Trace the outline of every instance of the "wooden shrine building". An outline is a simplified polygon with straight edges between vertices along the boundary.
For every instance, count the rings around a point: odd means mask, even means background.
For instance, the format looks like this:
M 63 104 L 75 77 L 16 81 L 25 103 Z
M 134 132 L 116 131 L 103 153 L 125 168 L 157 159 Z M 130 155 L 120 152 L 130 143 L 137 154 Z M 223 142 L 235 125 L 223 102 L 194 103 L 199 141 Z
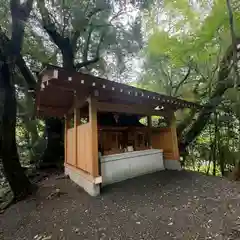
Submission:
M 189 108 L 198 108 L 199 106 L 193 103 L 115 82 L 85 74 L 77 72 L 69 72 L 62 68 L 52 66 L 48 66 L 39 74 L 40 82 L 36 100 L 37 112 L 39 116 L 54 116 L 62 118 L 65 117 L 65 173 L 75 182 L 82 187 L 91 195 L 95 196 L 100 194 L 100 187 L 111 183 L 120 181 L 140 175 L 164 169 L 171 169 L 180 170 L 179 153 L 174 114 L 178 109 Z

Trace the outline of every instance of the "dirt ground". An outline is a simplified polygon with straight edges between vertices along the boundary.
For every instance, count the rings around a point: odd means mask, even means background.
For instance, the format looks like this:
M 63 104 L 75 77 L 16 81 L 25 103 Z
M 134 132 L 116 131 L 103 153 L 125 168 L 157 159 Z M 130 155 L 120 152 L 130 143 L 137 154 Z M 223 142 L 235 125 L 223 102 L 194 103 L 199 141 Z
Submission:
M 92 198 L 68 179 L 60 178 L 55 175 L 44 180 L 36 196 L 12 206 L 0 215 L 0 239 L 8 240 L 18 240 L 32 239 L 36 240 L 59 239 L 68 239 L 72 240 L 79 239 L 98 240 L 128 239 L 145 240 L 156 239 L 162 240 L 173 239 L 240 239 L 240 183 L 232 182 L 222 178 L 206 176 L 196 173 L 183 171 L 179 172 L 171 171 L 163 171 L 111 185 L 103 189 L 101 197 Z

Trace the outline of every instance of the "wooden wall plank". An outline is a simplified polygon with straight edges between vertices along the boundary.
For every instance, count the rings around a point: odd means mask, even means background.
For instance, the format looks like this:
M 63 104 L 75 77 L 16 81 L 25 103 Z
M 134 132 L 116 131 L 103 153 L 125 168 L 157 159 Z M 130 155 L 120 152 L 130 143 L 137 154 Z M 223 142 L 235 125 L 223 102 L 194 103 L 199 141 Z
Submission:
M 154 132 L 152 135 L 152 147 L 156 149 L 163 149 L 163 154 L 165 159 L 168 160 L 179 160 L 179 154 L 178 143 L 177 138 L 176 127 L 174 122 L 172 122 L 169 128 L 161 128 L 159 132 Z
M 92 174 L 92 157 L 91 138 L 91 128 L 90 123 L 85 123 L 87 124 L 78 125 L 77 128 L 77 132 L 78 138 L 77 143 L 78 141 L 77 150 L 77 168 L 81 169 L 91 174 Z
M 93 176 L 98 176 L 99 174 L 99 170 L 98 151 L 98 138 L 97 119 L 97 101 L 95 97 L 91 96 L 90 97 L 88 100 L 89 104 L 89 117 L 91 128 L 91 138 L 92 156 L 92 172 Z
M 74 166 L 76 162 L 75 157 L 76 157 L 74 153 L 76 148 L 74 144 L 75 139 L 74 136 L 74 128 L 72 128 L 67 130 L 67 152 L 66 150 L 67 156 L 67 163 L 68 163 Z

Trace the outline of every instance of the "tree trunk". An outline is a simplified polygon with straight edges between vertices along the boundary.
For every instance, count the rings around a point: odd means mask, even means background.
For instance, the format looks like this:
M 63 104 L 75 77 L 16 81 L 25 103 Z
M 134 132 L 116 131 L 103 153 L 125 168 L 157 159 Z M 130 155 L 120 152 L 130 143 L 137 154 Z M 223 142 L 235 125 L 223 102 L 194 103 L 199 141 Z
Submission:
M 213 170 L 212 175 L 215 176 L 216 176 L 216 159 L 213 159 Z
M 195 140 L 195 139 L 202 131 L 208 122 L 209 119 L 211 115 L 215 110 L 222 100 L 222 97 L 225 92 L 228 88 L 228 87 L 230 87 L 225 84 L 219 84 L 213 95 L 210 99 L 208 103 L 209 104 L 206 104 L 200 113 L 199 117 L 197 119 L 194 123 L 191 128 L 186 134 L 184 137 L 184 139 L 181 143 L 184 148 L 185 148 L 191 143 Z
M 218 157 L 217 150 L 217 140 L 218 130 L 219 132 L 218 127 L 218 117 L 216 111 L 214 114 L 214 141 L 212 149 L 213 159 L 213 175 L 216 176 L 217 160 L 217 155 Z
M 45 121 L 46 126 L 46 131 L 47 145 L 43 155 L 42 158 L 40 165 L 41 168 L 46 167 L 55 167 L 59 166 L 60 168 L 63 164 L 64 154 L 64 140 L 63 136 L 64 136 L 63 132 L 64 128 L 63 127 L 63 123 L 60 119 L 54 118 L 46 118 Z
M 178 123 L 177 130 L 177 134 L 178 138 L 181 138 L 182 135 L 184 130 L 192 123 L 193 119 L 193 118 L 195 115 L 197 111 L 195 110 L 191 110 L 191 111 L 187 117 L 179 124 Z
M 2 127 L 1 131 L 2 135 L 2 143 L 1 147 L 3 167 L 5 175 L 9 183 L 14 195 L 15 200 L 19 200 L 27 196 L 33 190 L 33 186 L 30 182 L 26 176 L 22 167 L 19 160 L 16 143 L 16 135 L 15 131 L 16 125 L 16 101 L 15 90 L 14 86 L 11 82 L 11 75 L 9 67 L 6 63 L 3 63 L 0 74 L 1 89 L 4 94 L 4 106 L 2 120 Z
M 219 163 L 222 176 L 226 175 L 225 174 L 225 164 L 224 153 L 225 152 L 220 149 L 219 150 L 220 151 L 219 154 Z
M 211 163 L 211 159 L 209 159 L 208 164 L 207 170 L 206 173 L 208 176 L 209 174 Z
M 63 67 L 69 70 L 73 70 L 75 69 L 74 62 L 74 52 L 73 54 L 72 50 L 65 48 L 67 49 L 63 49 L 62 51 L 63 61 Z
M 230 65 L 233 55 L 233 50 L 235 46 L 231 45 L 227 50 L 224 57 L 223 58 L 220 63 L 220 66 L 218 76 L 218 80 L 216 88 L 213 94 L 210 98 L 208 102 L 203 108 L 200 113 L 197 119 L 193 124 L 190 129 L 182 138 L 180 141 L 179 146 L 180 144 L 180 149 L 184 149 L 191 144 L 202 131 L 206 125 L 211 115 L 215 110 L 222 100 L 222 97 L 226 90 L 234 86 L 232 79 L 228 78 L 231 68 L 231 63 Z M 237 39 L 237 45 L 238 43 L 239 45 L 240 39 Z
M 201 165 L 201 161 L 199 161 L 197 165 L 197 171 L 200 172 Z
M 57 118 L 46 118 L 45 121 L 46 133 L 47 141 L 47 145 L 41 160 L 40 167 L 40 168 L 49 167 L 58 167 L 56 166 L 62 167 L 64 162 L 64 125 L 62 120 Z M 63 63 L 63 67 L 69 70 L 73 70 L 74 68 L 74 55 L 72 51 L 66 48 L 67 49 L 62 49 Z
M 221 140 L 221 136 L 218 128 L 218 131 L 216 132 L 217 136 L 216 134 L 217 141 L 216 141 L 218 152 L 218 157 L 220 169 L 222 176 L 226 175 L 225 174 L 225 168 L 226 164 L 225 159 L 228 159 L 226 158 L 225 157 L 225 151 L 226 151 L 225 149 L 229 147 L 229 141 L 227 145 L 223 144 L 223 142 L 221 142 L 222 138 Z

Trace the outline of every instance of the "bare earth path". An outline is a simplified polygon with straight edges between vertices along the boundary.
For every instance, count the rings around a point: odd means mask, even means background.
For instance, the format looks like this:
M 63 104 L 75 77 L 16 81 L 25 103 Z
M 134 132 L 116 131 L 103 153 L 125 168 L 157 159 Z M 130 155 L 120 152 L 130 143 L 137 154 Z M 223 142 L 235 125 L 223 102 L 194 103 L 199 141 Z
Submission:
M 96 198 L 90 197 L 68 179 L 60 179 L 53 176 L 43 181 L 39 191 L 35 197 L 12 206 L 0 216 L 0 239 L 8 240 L 29 239 L 45 240 L 50 239 L 76 239 L 87 240 L 128 239 L 145 240 L 156 239 L 162 240 L 169 239 L 240 239 L 240 184 L 217 177 L 209 177 L 191 172 L 163 171 L 122 182 L 105 188 L 101 196 Z M 52 195 L 57 189 L 61 191 Z

